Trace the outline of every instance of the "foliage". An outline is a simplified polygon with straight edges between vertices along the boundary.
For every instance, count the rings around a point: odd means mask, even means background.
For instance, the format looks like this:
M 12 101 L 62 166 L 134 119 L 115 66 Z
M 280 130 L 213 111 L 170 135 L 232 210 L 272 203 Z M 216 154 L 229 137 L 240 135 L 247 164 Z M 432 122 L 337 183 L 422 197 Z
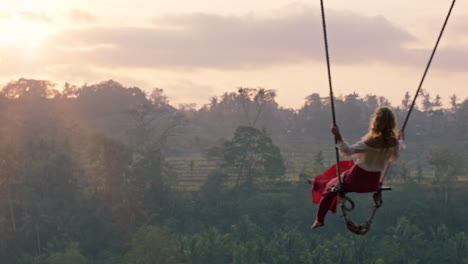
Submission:
M 265 130 L 261 130 L 251 127 L 240 126 L 236 130 L 233 139 L 224 143 L 224 165 L 233 169 L 233 171 L 236 175 L 236 186 L 241 183 L 252 184 L 254 181 L 254 176 L 261 177 L 266 177 L 272 179 L 277 178 L 283 175 L 286 169 L 279 148 L 273 144 L 272 139 L 267 134 Z
M 49 264 L 86 264 L 87 260 L 86 261 L 86 257 L 81 254 L 77 244 L 76 243 L 72 243 L 62 252 L 57 252 L 52 254 L 47 258 L 46 263 Z
M 50 81 L 22 79 L 6 84 L 0 93 L 0 213 L 0 258 L 2 263 L 37 264 L 74 263 L 100 264 L 155 263 L 468 263 L 467 246 L 468 214 L 466 184 L 468 145 L 468 101 L 452 95 L 450 108 L 444 108 L 439 97 L 425 92 L 420 107 L 414 110 L 407 132 L 408 149 L 391 171 L 393 192 L 385 193 L 385 203 L 376 216 L 371 232 L 365 237 L 357 237 L 348 233 L 339 217 L 330 215 L 324 228 L 310 231 L 316 207 L 310 204 L 310 185 L 296 180 L 298 174 L 314 176 L 333 162 L 333 142 L 328 132 L 330 121 L 328 99 L 316 93 L 309 95 L 300 109 L 283 109 L 276 103 L 274 90 L 245 88 L 216 97 L 198 110 L 193 107 L 172 108 L 162 89 L 158 88 L 148 95 L 138 87 L 125 87 L 115 81 L 79 86 L 67 84 L 61 89 Z M 359 138 L 367 128 L 369 116 L 376 106 L 390 104 L 384 97 L 354 93 L 337 98 L 336 102 L 339 124 L 349 141 Z M 368 195 L 356 195 L 356 218 L 367 216 Z M 190 162 L 183 165 L 191 170 L 185 175 L 168 162 L 167 156 L 184 158 Z M 410 97 L 406 94 L 400 106 L 394 108 L 399 120 L 403 120 Z M 214 165 L 201 166 L 199 160 L 202 152 Z M 180 178 L 188 179 L 192 185 L 182 186 Z
M 146 264 L 159 263 L 163 264 L 168 263 L 176 263 L 173 257 L 175 254 L 175 247 L 173 242 L 167 232 L 155 226 L 142 226 L 135 234 L 132 240 L 131 249 L 126 253 L 124 263 L 127 264 Z

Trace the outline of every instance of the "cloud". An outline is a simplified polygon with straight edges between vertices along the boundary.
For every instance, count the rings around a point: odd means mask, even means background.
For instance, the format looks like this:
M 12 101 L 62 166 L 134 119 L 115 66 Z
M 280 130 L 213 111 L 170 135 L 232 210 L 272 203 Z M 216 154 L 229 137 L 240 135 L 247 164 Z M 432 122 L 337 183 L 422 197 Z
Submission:
M 465 72 L 468 71 L 468 51 L 465 49 L 450 47 L 451 48 L 442 49 L 435 54 L 433 61 L 433 67 L 437 68 L 441 68 L 447 70 L 451 70 L 455 71 L 462 70 Z
M 461 33 L 466 33 L 466 32 L 468 29 L 468 24 L 467 26 L 468 20 L 468 13 L 464 13 L 464 14 L 456 16 L 454 16 L 452 24 L 452 26 L 454 29 L 454 31 Z
M 227 68 L 260 67 L 284 63 L 290 63 L 323 59 L 323 45 L 321 24 L 319 13 L 314 9 L 306 8 L 298 12 L 279 17 L 260 18 L 255 16 L 233 17 L 204 14 L 174 15 L 155 18 L 153 27 L 99 28 L 90 28 L 64 31 L 54 39 L 55 44 L 64 47 L 81 58 L 110 67 L 122 65 L 138 67 L 166 67 Z M 383 17 L 366 17 L 344 12 L 330 12 L 329 27 L 330 48 L 335 62 L 342 63 L 362 63 L 372 61 L 387 61 L 407 57 L 407 52 L 402 46 L 415 40 L 409 33 L 394 26 Z M 82 47 L 95 47 L 108 44 L 108 48 L 99 48 L 83 51 Z
M 90 27 L 69 29 L 62 31 L 50 39 L 46 45 L 47 63 L 88 65 L 110 69 L 117 68 L 204 69 L 237 69 L 262 68 L 284 64 L 297 64 L 305 62 L 324 62 L 324 48 L 320 13 L 317 9 L 305 7 L 295 7 L 293 11 L 265 17 L 251 15 L 241 16 L 224 16 L 200 13 L 162 16 L 153 19 L 153 24 L 146 27 Z M 419 41 L 407 31 L 394 25 L 382 16 L 363 16 L 350 12 L 328 10 L 327 15 L 327 24 L 331 61 L 337 65 L 348 65 L 374 63 L 420 66 L 425 64 L 431 50 L 406 48 Z M 468 59 L 460 60 L 468 55 L 463 50 L 445 51 L 441 48 L 438 53 L 447 54 L 446 63 L 439 64 L 455 69 L 467 69 Z M 450 64 L 449 59 L 456 59 L 461 63 Z
M 26 19 L 34 21 L 38 21 L 42 22 L 51 23 L 53 22 L 51 18 L 46 15 L 42 13 L 37 13 L 29 11 L 23 11 L 19 13 L 20 16 Z
M 72 23 L 81 24 L 92 24 L 96 22 L 97 22 L 97 18 L 92 14 L 86 11 L 78 9 L 71 9 L 69 13 L 69 17 Z
M 78 82 L 82 81 L 87 82 L 93 82 L 93 81 L 97 82 L 103 79 L 103 75 L 100 73 L 89 67 L 86 67 L 74 64 L 63 65 L 56 65 L 44 68 L 44 71 L 48 77 L 49 76 L 55 80 L 66 80 L 70 82 Z
M 468 43 L 468 37 L 466 33 L 467 31 L 468 33 L 468 13 L 465 13 L 465 14 L 454 16 L 451 21 L 449 21 L 446 31 L 447 31 L 447 38 L 454 41 L 455 43 L 451 45 L 463 46 L 465 47 Z

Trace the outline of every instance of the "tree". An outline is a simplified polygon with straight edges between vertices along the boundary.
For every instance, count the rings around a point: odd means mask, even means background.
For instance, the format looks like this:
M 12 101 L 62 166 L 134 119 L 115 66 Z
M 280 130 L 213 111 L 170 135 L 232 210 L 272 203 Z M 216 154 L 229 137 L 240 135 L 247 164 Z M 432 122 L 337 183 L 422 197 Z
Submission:
M 468 132 L 468 98 L 461 103 L 457 105 L 457 108 L 455 112 L 455 123 L 457 127 L 456 130 L 457 131 L 459 135 L 465 135 L 464 139 L 466 140 L 466 136 Z
M 261 178 L 267 177 L 273 179 L 282 176 L 285 172 L 286 168 L 279 148 L 273 144 L 272 140 L 267 134 L 265 130 L 261 130 L 251 127 L 239 126 L 236 130 L 233 139 L 224 143 L 224 165 L 231 168 L 236 175 L 236 186 L 243 182 L 243 183 L 252 184 L 254 183 L 254 177 Z
M 368 126 L 369 112 L 373 112 L 374 109 L 366 111 L 365 105 L 362 98 L 358 94 L 354 92 L 345 96 L 344 101 L 336 100 L 336 109 L 338 122 L 341 130 L 343 134 L 348 135 L 348 138 L 356 137 L 362 135 L 365 131 Z M 383 105 L 382 104 L 379 98 L 379 105 Z
M 405 94 L 404 99 L 402 101 L 403 110 L 405 110 L 409 109 L 410 105 L 410 101 L 411 103 L 410 98 L 411 98 L 408 91 Z
M 455 245 L 456 256 L 458 261 L 458 263 L 464 263 L 468 262 L 468 255 L 467 251 L 468 247 L 468 237 L 464 232 L 460 232 L 456 234 L 455 234 L 452 240 Z
M 311 172 L 314 177 L 317 175 L 319 175 L 325 171 L 324 158 L 322 149 L 314 155 L 313 159 L 312 170 Z
M 170 235 L 167 231 L 156 226 L 143 226 L 134 234 L 131 244 L 131 249 L 126 254 L 124 264 L 147 264 L 160 263 L 162 264 L 177 263 L 174 257 L 176 248 L 174 243 Z
M 395 173 L 398 178 L 399 178 L 404 182 L 409 181 L 407 180 L 411 179 L 411 172 L 410 165 L 408 161 L 399 161 L 399 162 L 392 165 L 394 168 Z
M 445 147 L 433 147 L 429 152 L 427 156 L 428 163 L 434 167 L 435 184 L 439 187 L 441 196 L 438 200 L 442 201 L 443 209 L 447 209 L 448 204 L 450 200 L 450 197 L 452 186 L 457 177 L 464 169 L 464 159 L 457 153 Z
M 430 93 L 426 92 L 425 90 L 421 90 L 421 97 L 423 108 L 424 111 L 427 112 L 431 111 L 433 109 L 434 105 L 432 101 Z
M 6 85 L 2 89 L 1 94 L 10 99 L 25 98 L 52 98 L 60 94 L 57 90 L 53 89 L 56 85 L 50 81 L 27 79 L 22 78 L 17 81 L 11 82 Z
M 68 118 L 75 121 L 80 125 L 95 133 L 102 133 L 108 136 L 121 141 L 125 143 L 126 137 L 125 131 L 128 131 L 132 126 L 132 122 L 129 122 L 129 116 L 128 114 L 131 110 L 150 103 L 145 94 L 142 90 L 136 87 L 125 87 L 117 82 L 111 80 L 92 85 L 85 85 L 79 88 L 79 91 L 75 98 L 70 98 L 67 100 Z
M 128 137 L 132 147 L 141 152 L 154 151 L 160 151 L 167 140 L 171 136 L 175 129 L 183 123 L 184 117 L 173 108 L 167 105 L 162 105 L 160 101 L 152 104 L 147 103 L 133 107 L 128 110 L 133 125 L 127 130 Z
M 379 105 L 379 100 L 377 96 L 375 95 L 366 95 L 365 100 L 364 100 L 366 104 L 367 108 L 368 109 L 372 111 L 378 107 Z
M 168 98 L 165 94 L 163 89 L 159 88 L 155 88 L 151 93 L 149 98 L 152 104 L 158 108 L 165 107 L 169 106 L 169 102 Z
M 46 264 L 86 264 L 87 260 L 85 256 L 81 254 L 77 243 L 75 241 L 74 243 L 70 243 L 70 245 L 62 252 L 56 252 L 50 255 L 46 260 Z
M 428 152 L 427 159 L 428 163 L 434 167 L 434 175 L 437 182 L 447 180 L 452 181 L 456 179 L 456 177 L 460 175 L 464 168 L 464 161 L 462 157 L 458 153 L 451 150 L 446 147 L 434 147 Z
M 306 101 L 304 105 L 294 116 L 295 123 L 293 127 L 300 133 L 299 137 L 309 139 L 309 137 L 318 140 L 323 139 L 324 134 L 322 130 L 324 126 L 329 126 L 330 121 L 329 117 L 328 108 L 326 108 L 325 98 L 321 98 L 318 93 L 314 93 L 306 96 Z
M 393 240 L 397 243 L 398 247 L 397 252 L 394 252 L 394 256 L 386 256 L 390 259 L 394 258 L 393 259 L 397 261 L 394 263 L 410 263 L 412 263 L 408 261 L 414 261 L 415 256 L 412 253 L 419 249 L 423 243 L 423 237 L 424 233 L 420 229 L 419 227 L 411 223 L 405 216 L 398 218 L 396 226 L 391 228 Z
M 451 111 L 454 112 L 457 110 L 458 100 L 458 98 L 456 94 L 453 94 L 450 98 Z
M 90 146 L 88 150 L 88 162 L 85 174 L 85 184 L 87 192 L 91 199 L 95 200 L 99 218 L 105 222 L 110 223 L 121 232 L 118 233 L 123 239 L 127 238 L 135 232 L 137 211 L 140 207 L 134 206 L 137 204 L 135 200 L 137 197 L 131 172 L 132 158 L 133 158 L 131 150 L 126 146 L 120 142 L 103 135 L 95 135 L 90 140 Z
M 12 144 L 6 144 L 6 147 L 2 141 L 2 146 L 1 146 L 4 151 L 0 152 L 0 165 L 1 181 L 0 186 L 4 193 L 6 193 L 9 211 L 12 230 L 16 232 L 17 228 L 14 205 L 12 199 L 12 193 L 14 186 L 18 184 L 20 180 L 18 176 L 18 166 L 17 151 L 16 146 L 12 146 Z
M 321 106 L 322 104 L 322 99 L 319 93 L 313 93 L 309 95 L 304 99 L 306 100 L 305 105 L 308 106 L 314 105 L 317 106 Z
M 433 102 L 432 103 L 434 107 L 438 108 L 442 106 L 441 98 L 439 94 L 437 94 Z
M 129 166 L 129 174 L 134 187 L 136 188 L 137 196 L 145 216 L 149 218 L 156 212 L 164 216 L 170 216 L 161 212 L 169 209 L 172 199 L 170 188 L 176 181 L 176 176 L 174 172 L 166 161 L 163 153 L 169 143 L 170 138 L 174 136 L 176 129 L 184 123 L 185 117 L 174 108 L 169 105 L 166 97 L 163 93 L 163 89 L 156 89 L 152 92 L 150 103 L 145 103 L 128 111 L 133 122 L 132 126 L 128 131 L 132 160 Z M 195 162 L 189 164 L 191 172 L 194 170 Z
M 63 228 L 70 216 L 76 213 L 76 197 L 77 191 L 76 178 L 78 171 L 77 167 L 71 156 L 71 152 L 68 144 L 58 137 L 54 138 L 44 138 L 39 136 L 29 138 L 19 146 L 19 150 L 17 156 L 18 161 L 14 163 L 17 167 L 15 170 L 16 191 L 12 194 L 12 200 L 21 205 L 15 213 L 17 221 L 17 229 L 26 233 L 25 245 L 39 254 L 43 253 L 45 246 L 54 235 L 55 232 Z
M 268 104 L 273 103 L 276 96 L 276 90 L 267 90 L 263 88 L 256 89 L 252 88 L 242 88 L 242 87 L 238 89 L 239 95 L 246 118 L 250 127 L 255 127 L 261 115 L 265 109 L 264 109 Z
M 203 155 L 207 160 L 215 162 L 217 166 L 221 165 L 222 162 L 224 158 L 224 146 L 222 145 L 214 145 L 204 149 L 203 154 Z

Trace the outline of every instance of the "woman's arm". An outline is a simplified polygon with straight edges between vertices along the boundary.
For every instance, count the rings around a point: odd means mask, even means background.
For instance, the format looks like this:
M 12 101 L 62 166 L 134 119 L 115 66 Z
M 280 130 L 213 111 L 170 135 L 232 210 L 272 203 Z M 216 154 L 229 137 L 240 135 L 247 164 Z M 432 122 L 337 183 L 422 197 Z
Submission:
M 367 150 L 367 145 L 362 141 L 360 141 L 352 145 L 348 144 L 342 137 L 338 127 L 333 125 L 331 129 L 332 134 L 334 134 L 337 143 L 336 146 L 340 151 L 341 155 L 342 155 L 346 158 L 351 158 L 353 154 L 354 154 L 365 151 L 366 148 Z
M 400 130 L 398 134 L 398 139 L 402 141 L 406 140 L 405 139 L 405 132 L 402 130 Z
M 335 138 L 338 143 L 343 141 L 343 140 L 338 127 L 334 125 L 332 125 L 331 131 L 333 135 L 334 133 Z

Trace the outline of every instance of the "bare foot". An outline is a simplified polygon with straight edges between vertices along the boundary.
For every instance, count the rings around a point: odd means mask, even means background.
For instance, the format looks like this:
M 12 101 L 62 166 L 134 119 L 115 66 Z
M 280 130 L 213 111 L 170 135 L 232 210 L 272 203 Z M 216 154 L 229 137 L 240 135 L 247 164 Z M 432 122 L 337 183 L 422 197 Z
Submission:
M 317 219 L 311 227 L 312 230 L 325 225 L 323 224 L 325 223 L 318 222 Z

